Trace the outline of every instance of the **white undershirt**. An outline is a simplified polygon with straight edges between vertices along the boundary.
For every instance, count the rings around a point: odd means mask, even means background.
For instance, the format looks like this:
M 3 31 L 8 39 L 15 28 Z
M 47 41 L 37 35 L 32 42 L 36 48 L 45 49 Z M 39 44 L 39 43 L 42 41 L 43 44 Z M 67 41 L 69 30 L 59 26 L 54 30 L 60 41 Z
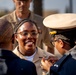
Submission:
M 17 17 L 20 22 L 22 19 L 18 17 Z
M 26 60 L 33 61 L 33 59 L 35 55 L 37 50 L 35 50 L 35 53 L 33 55 L 29 56 L 25 56 Z

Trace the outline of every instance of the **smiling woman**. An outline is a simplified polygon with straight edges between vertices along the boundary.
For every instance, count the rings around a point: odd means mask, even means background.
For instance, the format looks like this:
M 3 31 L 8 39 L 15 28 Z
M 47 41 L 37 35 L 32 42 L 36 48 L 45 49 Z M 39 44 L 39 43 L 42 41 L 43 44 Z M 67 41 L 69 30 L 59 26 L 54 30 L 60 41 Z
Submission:
M 38 38 L 40 31 L 40 30 L 34 21 L 29 19 L 24 19 L 22 20 L 21 21 L 17 26 L 15 30 L 15 39 L 18 43 L 18 45 L 13 51 L 14 53 L 22 59 L 28 60 L 33 62 L 36 66 L 38 75 L 42 75 L 46 73 L 45 71 L 44 73 L 44 69 L 43 71 L 40 65 L 41 59 L 40 57 L 44 57 L 55 56 L 53 54 L 49 53 L 44 50 L 40 49 L 37 44 Z
M 19 46 L 18 49 L 19 47 L 18 51 L 22 54 L 26 56 L 32 56 L 30 55 L 34 54 L 36 46 L 36 44 L 38 37 L 38 28 L 35 22 L 31 20 L 27 19 L 25 19 L 23 20 L 19 23 L 17 28 L 15 30 L 15 38 L 18 43 Z

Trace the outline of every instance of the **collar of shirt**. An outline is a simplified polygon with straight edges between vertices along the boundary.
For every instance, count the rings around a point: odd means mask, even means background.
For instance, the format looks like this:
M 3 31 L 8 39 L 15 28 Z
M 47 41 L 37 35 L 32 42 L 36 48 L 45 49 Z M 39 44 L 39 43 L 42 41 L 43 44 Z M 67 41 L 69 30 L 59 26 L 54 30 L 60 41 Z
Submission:
M 22 19 L 18 17 L 17 17 L 20 22 Z
M 30 61 L 33 61 L 33 59 L 37 51 L 37 49 L 36 49 L 34 54 L 30 56 L 25 56 L 26 59 Z

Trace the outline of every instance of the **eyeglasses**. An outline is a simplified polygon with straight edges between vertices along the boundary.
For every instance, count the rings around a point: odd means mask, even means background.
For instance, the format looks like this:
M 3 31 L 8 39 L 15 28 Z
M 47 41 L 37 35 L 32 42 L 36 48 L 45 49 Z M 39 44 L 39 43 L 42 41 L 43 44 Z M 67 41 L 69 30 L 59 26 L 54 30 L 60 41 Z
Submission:
M 57 40 L 51 40 L 52 45 L 55 46 L 55 42 L 61 40 L 59 39 L 55 39 Z M 61 39 L 62 41 L 67 44 L 70 45 L 70 42 L 69 44 L 68 40 Z
M 31 36 L 35 36 L 39 33 L 35 32 L 28 32 L 24 31 L 22 32 L 16 33 L 14 34 L 19 34 L 23 36 L 28 36 L 29 33 Z
M 55 42 L 59 40 L 59 39 L 55 40 L 51 40 L 50 42 L 51 42 L 53 46 L 55 46 Z

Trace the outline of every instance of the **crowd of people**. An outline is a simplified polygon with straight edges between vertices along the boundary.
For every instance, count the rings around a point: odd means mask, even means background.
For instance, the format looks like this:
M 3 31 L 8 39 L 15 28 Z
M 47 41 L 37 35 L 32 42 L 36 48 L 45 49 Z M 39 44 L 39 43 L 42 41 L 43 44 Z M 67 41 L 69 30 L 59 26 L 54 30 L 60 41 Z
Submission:
M 58 14 L 50 15 L 44 19 L 40 16 L 36 14 L 29 10 L 30 4 L 32 0 L 13 0 L 16 9 L 11 13 L 8 14 L 1 17 L 0 18 L 0 75 L 76 75 L 76 70 L 75 72 L 76 64 L 76 46 L 75 48 L 76 40 L 76 34 L 75 36 L 76 28 L 76 14 L 71 13 L 65 14 Z M 63 56 L 59 58 L 54 54 L 53 55 L 54 49 L 58 49 L 56 50 Z M 43 48 L 43 44 L 44 42 L 47 47 L 47 50 L 44 50 Z M 51 28 L 50 35 L 49 32 L 49 28 Z M 50 50 L 50 52 L 47 51 Z M 51 38 L 50 36 L 51 34 Z

